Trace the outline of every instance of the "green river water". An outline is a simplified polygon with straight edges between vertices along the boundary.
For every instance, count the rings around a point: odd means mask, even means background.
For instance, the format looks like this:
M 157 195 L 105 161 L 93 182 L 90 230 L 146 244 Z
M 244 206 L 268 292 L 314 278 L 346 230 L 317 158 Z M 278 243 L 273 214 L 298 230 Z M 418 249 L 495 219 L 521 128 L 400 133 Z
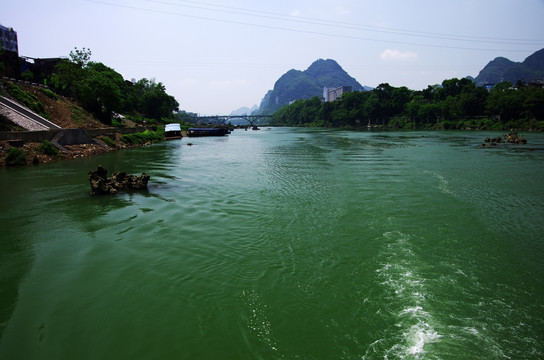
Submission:
M 544 134 L 522 133 L 529 144 L 478 148 L 485 137 L 500 135 L 488 132 L 362 132 L 318 129 L 275 128 L 258 131 L 237 130 L 227 137 L 191 138 L 105 154 L 100 156 L 26 168 L 0 169 L 0 359 L 544 359 Z M 111 172 L 121 170 L 134 174 L 147 173 L 151 176 L 148 192 L 99 197 L 90 196 L 87 172 L 101 164 Z

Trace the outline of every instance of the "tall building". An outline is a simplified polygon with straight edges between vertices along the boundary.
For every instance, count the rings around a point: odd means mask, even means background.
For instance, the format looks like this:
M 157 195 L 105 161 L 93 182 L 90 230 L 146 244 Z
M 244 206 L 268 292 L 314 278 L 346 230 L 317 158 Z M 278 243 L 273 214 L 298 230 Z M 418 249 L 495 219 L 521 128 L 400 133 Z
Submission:
M 11 28 L 6 27 L 0 24 L 0 62 L 4 65 L 0 67 L 0 77 L 19 78 L 21 73 L 20 70 L 20 65 L 18 51 L 17 33 Z
M 341 97 L 343 93 L 351 92 L 353 87 L 349 86 L 342 86 L 340 87 L 334 88 L 330 88 L 324 87 L 323 92 L 323 97 L 325 102 L 332 101 L 333 101 Z
M 7 28 L 0 24 L 0 49 L 18 54 L 18 48 L 17 33 L 11 28 Z

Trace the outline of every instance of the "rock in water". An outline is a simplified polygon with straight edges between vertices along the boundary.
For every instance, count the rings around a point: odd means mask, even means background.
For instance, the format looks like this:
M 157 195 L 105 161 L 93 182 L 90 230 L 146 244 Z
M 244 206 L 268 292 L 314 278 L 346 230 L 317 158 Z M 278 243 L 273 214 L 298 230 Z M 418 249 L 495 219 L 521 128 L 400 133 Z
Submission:
M 520 144 L 526 144 L 527 142 L 527 140 L 518 135 L 516 132 L 512 132 L 507 135 L 504 135 L 505 140 L 509 143 Z
M 504 139 L 500 136 L 493 138 L 486 137 L 484 141 L 486 143 L 482 143 L 481 146 L 485 147 L 490 146 L 495 146 L 498 144 L 504 143 L 505 142 L 515 144 L 526 144 L 527 140 L 518 135 L 516 132 L 511 132 L 508 134 L 504 134 Z
M 114 194 L 120 191 L 146 190 L 150 176 L 143 172 L 141 176 L 130 175 L 122 171 L 115 173 L 109 178 L 107 178 L 107 170 L 99 164 L 97 170 L 91 170 L 88 175 L 91 187 L 91 194 L 95 195 L 108 194 Z

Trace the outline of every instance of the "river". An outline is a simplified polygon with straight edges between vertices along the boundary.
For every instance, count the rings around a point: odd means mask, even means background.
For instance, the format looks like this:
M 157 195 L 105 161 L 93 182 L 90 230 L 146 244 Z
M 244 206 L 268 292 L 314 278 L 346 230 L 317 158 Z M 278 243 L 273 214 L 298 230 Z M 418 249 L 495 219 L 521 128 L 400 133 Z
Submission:
M 484 138 L 501 134 L 489 132 L 413 132 L 347 131 L 328 129 L 275 128 L 256 131 L 237 130 L 227 137 L 192 138 L 33 167 L 0 169 L 0 286 L 0 359 L 513 359 L 544 359 L 544 134 L 522 133 L 529 144 L 479 148 Z M 151 175 L 148 192 L 99 197 L 89 195 L 87 172 L 101 164 L 108 170 Z

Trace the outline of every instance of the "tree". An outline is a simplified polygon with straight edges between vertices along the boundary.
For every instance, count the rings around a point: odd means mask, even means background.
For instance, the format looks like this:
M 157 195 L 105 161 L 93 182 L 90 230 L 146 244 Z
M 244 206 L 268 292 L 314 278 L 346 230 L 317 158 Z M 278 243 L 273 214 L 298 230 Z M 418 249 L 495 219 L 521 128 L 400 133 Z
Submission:
M 362 113 L 364 118 L 368 119 L 368 124 L 372 123 L 373 120 L 376 121 L 380 118 L 380 100 L 377 94 L 373 91 L 367 98 L 363 105 Z
M 413 98 L 410 102 L 406 104 L 406 112 L 407 114 L 414 123 L 418 117 L 418 113 L 420 108 L 423 101 L 423 97 L 419 94 L 417 98 Z
M 80 68 L 85 68 L 89 62 L 92 54 L 91 50 L 84 47 L 82 50 L 78 50 L 76 46 L 73 51 L 71 51 L 69 56 L 72 63 L 76 65 Z
M 391 97 L 393 88 L 387 83 L 382 83 L 375 88 L 373 92 L 377 95 L 379 101 L 378 106 L 378 112 L 377 117 L 384 119 L 392 116 L 393 112 L 392 105 L 392 101 Z
M 122 94 L 121 89 L 124 84 L 122 76 L 110 68 L 101 63 L 89 63 L 85 72 L 85 76 L 74 84 L 74 92 L 76 96 L 82 103 L 85 108 L 95 114 L 102 120 L 109 124 L 111 123 L 112 113 L 120 111 L 122 102 Z
M 394 115 L 400 115 L 404 113 L 406 104 L 410 101 L 412 97 L 412 92 L 406 87 L 404 86 L 399 88 L 394 88 L 391 92 L 391 101 L 392 111 Z
M 418 117 L 419 117 L 424 120 L 426 124 L 430 122 L 438 122 L 440 117 L 441 111 L 440 104 L 438 103 L 428 103 L 421 105 L 421 106 L 418 111 Z
M 437 89 L 436 93 L 438 97 L 438 100 L 444 100 L 450 96 L 455 98 L 460 95 L 463 90 L 470 89 L 474 89 L 475 85 L 472 81 L 466 78 L 461 79 L 453 78 L 451 79 L 447 79 L 442 82 L 442 87 Z
M 179 110 L 179 103 L 171 96 L 166 93 L 164 85 L 161 83 L 155 83 L 146 79 L 142 79 L 137 84 L 136 91 L 139 97 L 137 106 L 136 107 L 144 116 L 159 121 L 163 118 L 168 118 L 172 116 L 173 112 Z
M 320 125 L 323 126 L 332 122 L 332 115 L 334 111 L 335 107 L 335 106 L 334 102 L 324 102 L 319 109 L 317 114 L 317 120 Z
M 512 88 L 512 83 L 508 82 L 501 82 L 493 88 L 486 104 L 487 111 L 491 114 L 498 117 L 504 123 L 517 117 L 522 113 L 522 103 L 519 91 Z
M 74 84 L 79 81 L 83 80 L 87 76 L 86 69 L 91 57 L 91 50 L 84 48 L 81 51 L 74 47 L 74 50 L 70 52 L 69 56 L 70 60 L 62 59 L 56 66 L 58 77 L 53 81 L 49 81 L 53 86 L 57 86 L 55 90 L 67 96 L 74 96 L 75 94 Z
M 540 87 L 534 87 L 531 86 L 522 88 L 520 91 L 523 98 L 522 111 L 524 116 L 529 119 L 540 120 L 544 120 L 544 89 Z
M 461 93 L 458 98 L 460 114 L 464 116 L 476 116 L 481 115 L 485 113 L 485 106 L 488 94 L 487 89 L 480 87 L 466 87 Z
M 440 102 L 440 106 L 441 114 L 442 118 L 446 120 L 450 120 L 455 117 L 459 115 L 459 110 L 458 103 L 455 97 L 449 95 L 446 99 Z

